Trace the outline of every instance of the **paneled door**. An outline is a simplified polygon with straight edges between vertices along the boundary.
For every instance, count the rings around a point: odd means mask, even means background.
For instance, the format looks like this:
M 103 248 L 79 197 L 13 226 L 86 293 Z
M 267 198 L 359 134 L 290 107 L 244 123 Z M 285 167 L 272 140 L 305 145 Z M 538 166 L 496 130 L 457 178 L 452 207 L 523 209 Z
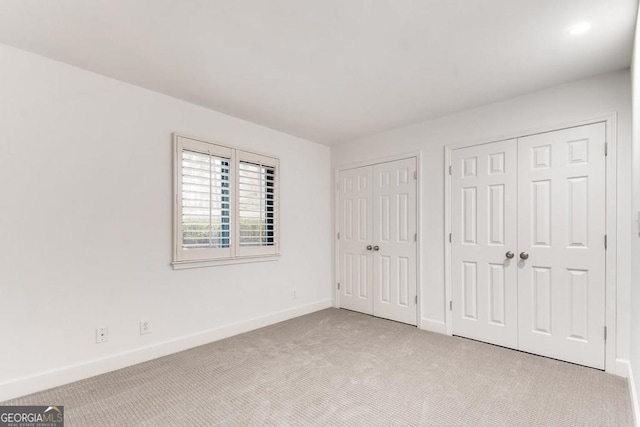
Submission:
M 339 180 L 339 229 L 340 307 L 349 309 L 417 326 L 417 253 L 416 158 L 402 160 L 342 171 Z
M 374 207 L 373 214 L 374 234 L 373 260 L 374 270 L 374 315 L 385 318 L 417 326 L 417 260 L 416 181 L 416 158 L 378 164 L 373 167 L 374 185 Z
M 519 196 L 518 220 L 519 238 L 518 275 L 519 297 L 519 346 L 521 350 L 603 369 L 605 349 L 604 331 L 605 319 L 605 123 L 601 123 L 519 138 Z
M 371 167 L 347 170 L 340 173 L 339 191 L 340 195 L 339 218 L 340 242 L 339 247 L 340 267 L 340 307 L 369 314 L 373 314 L 373 262 L 372 258 L 373 226 L 372 222 L 373 196 L 372 178 L 373 172 Z
M 452 305 L 454 334 L 513 348 L 517 348 L 517 261 L 514 257 L 517 249 L 517 147 L 515 139 L 456 150 L 452 154 Z
M 454 334 L 601 369 L 605 363 L 605 187 L 605 123 L 598 123 L 529 136 L 508 141 L 454 150 L 452 156 L 452 304 Z

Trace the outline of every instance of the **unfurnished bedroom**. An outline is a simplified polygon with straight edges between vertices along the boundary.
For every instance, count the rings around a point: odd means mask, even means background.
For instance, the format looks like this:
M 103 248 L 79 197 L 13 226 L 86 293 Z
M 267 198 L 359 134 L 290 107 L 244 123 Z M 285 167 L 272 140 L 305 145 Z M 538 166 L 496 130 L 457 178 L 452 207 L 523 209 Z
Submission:
M 257 1 L 185 0 L 4 0 L 0 10 L 0 427 L 120 426 L 635 426 L 640 420 L 640 50 L 637 0 L 490 1 L 434 0 Z

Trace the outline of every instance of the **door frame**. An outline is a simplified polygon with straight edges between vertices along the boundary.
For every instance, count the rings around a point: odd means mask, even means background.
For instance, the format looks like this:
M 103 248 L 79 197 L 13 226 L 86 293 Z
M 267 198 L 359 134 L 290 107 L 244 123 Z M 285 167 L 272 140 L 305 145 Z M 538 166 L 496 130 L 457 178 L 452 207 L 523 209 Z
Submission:
M 333 200 L 334 220 L 333 233 L 334 271 L 333 273 L 334 279 L 332 287 L 333 306 L 340 309 L 340 294 L 337 290 L 337 286 L 340 281 L 340 269 L 339 226 L 340 222 L 339 186 L 340 182 L 339 178 L 342 171 L 364 167 L 370 167 L 379 164 L 414 158 L 416 162 L 417 179 L 416 180 L 416 230 L 417 234 L 416 255 L 416 286 L 418 301 L 416 305 L 417 327 L 423 330 L 421 312 L 421 300 L 422 296 L 421 287 L 422 258 L 421 256 L 422 250 L 421 246 L 422 238 L 422 214 L 421 201 L 422 151 L 418 150 L 401 154 L 382 157 L 366 161 L 351 163 L 335 167 L 333 177 L 333 190 L 334 196 Z
M 452 267 L 451 256 L 452 247 L 449 237 L 452 230 L 451 217 L 451 176 L 449 172 L 453 150 L 492 143 L 596 123 L 605 123 L 605 131 L 607 146 L 607 154 L 605 162 L 605 196 L 607 248 L 605 255 L 605 323 L 607 330 L 607 335 L 605 343 L 605 372 L 627 377 L 627 362 L 617 360 L 617 203 L 617 112 L 593 116 L 580 120 L 564 122 L 553 125 L 547 125 L 510 133 L 493 139 L 481 142 L 465 141 L 444 147 L 444 224 L 445 300 L 445 330 L 447 335 L 453 335 L 453 320 L 450 305 L 452 298 L 451 281 Z

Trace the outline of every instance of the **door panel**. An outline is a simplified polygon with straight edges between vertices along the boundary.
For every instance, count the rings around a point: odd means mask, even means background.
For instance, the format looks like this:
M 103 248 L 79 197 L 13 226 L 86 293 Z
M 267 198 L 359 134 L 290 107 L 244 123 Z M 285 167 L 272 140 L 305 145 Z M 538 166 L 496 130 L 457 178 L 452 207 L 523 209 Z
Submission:
M 601 123 L 526 137 L 518 140 L 519 173 L 518 206 L 519 251 L 529 253 L 528 259 L 518 261 L 519 311 L 519 348 L 525 351 L 604 369 L 605 281 L 605 157 L 604 153 L 605 125 Z
M 340 307 L 410 324 L 417 325 L 417 244 L 415 236 L 417 230 L 416 181 L 416 159 L 412 158 L 344 171 L 340 173 L 339 185 L 340 273 Z
M 416 206 L 416 158 L 402 160 L 380 164 L 373 166 L 374 187 L 373 191 L 374 203 L 373 218 L 374 228 L 373 243 L 380 249 L 373 252 L 374 264 L 374 298 L 373 309 L 374 315 L 417 326 L 417 307 L 416 303 L 417 287 L 417 267 L 416 263 L 417 243 L 415 237 L 417 231 Z
M 339 227 L 340 231 L 340 303 L 341 307 L 373 315 L 372 279 L 373 273 L 372 253 L 365 248 L 372 243 L 372 167 L 366 167 L 341 172 L 339 185 L 340 221 Z
M 517 280 L 516 259 L 506 259 L 506 251 L 517 252 L 517 148 L 515 140 L 501 142 L 454 150 L 452 154 L 452 280 L 453 326 L 454 334 L 513 348 L 517 348 Z

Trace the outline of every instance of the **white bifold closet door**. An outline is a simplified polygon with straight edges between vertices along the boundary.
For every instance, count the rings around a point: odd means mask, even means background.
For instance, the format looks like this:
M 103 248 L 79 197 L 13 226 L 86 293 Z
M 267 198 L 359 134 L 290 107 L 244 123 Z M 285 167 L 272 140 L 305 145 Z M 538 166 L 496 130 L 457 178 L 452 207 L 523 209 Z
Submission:
M 344 171 L 340 173 L 339 192 L 339 208 L 340 306 L 349 309 L 417 326 L 417 249 L 416 234 L 417 230 L 416 183 L 416 159 L 412 158 Z
M 371 250 L 367 248 L 372 245 L 373 239 L 372 214 L 373 197 L 372 188 L 372 181 L 373 171 L 371 167 L 366 167 L 344 171 L 340 173 L 339 189 L 340 193 L 339 231 L 340 269 L 340 307 L 369 314 L 373 314 L 373 271 Z
M 454 334 L 597 368 L 604 369 L 605 345 L 605 124 L 599 123 L 535 135 L 512 140 L 456 150 L 452 153 L 452 292 Z
M 516 259 L 509 259 L 506 252 L 517 250 L 517 148 L 515 139 L 503 142 L 482 145 L 454 151 L 452 155 L 452 283 L 454 330 L 458 335 L 513 348 L 517 347 L 518 320 L 517 301 L 517 280 Z
M 526 137 L 518 139 L 519 157 L 519 197 L 518 207 L 519 253 L 526 252 L 528 259 L 519 261 L 518 272 L 519 306 L 519 349 L 588 366 L 604 369 L 605 341 L 604 335 L 605 317 L 605 124 L 601 123 Z

